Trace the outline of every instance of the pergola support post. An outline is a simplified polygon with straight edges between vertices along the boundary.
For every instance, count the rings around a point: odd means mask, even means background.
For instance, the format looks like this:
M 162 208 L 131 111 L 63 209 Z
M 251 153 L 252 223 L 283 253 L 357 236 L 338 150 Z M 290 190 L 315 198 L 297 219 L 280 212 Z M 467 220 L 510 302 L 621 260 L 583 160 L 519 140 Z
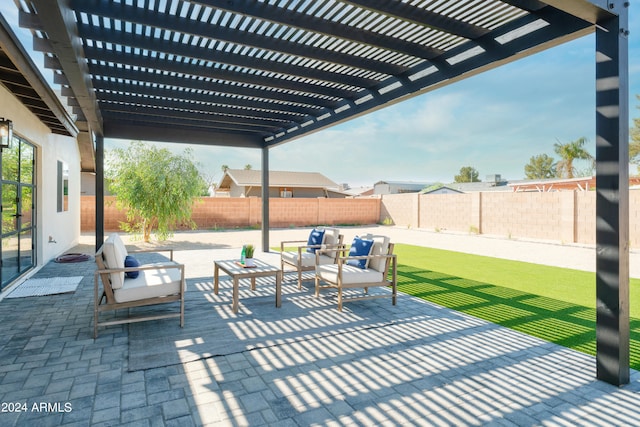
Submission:
M 98 134 L 96 137 L 95 162 L 96 169 L 95 186 L 95 221 L 95 240 L 96 250 L 97 252 L 104 242 L 104 137 Z
M 262 222 L 261 226 L 262 236 L 262 248 L 263 252 L 268 252 L 270 247 L 269 244 L 269 146 L 262 147 L 262 165 L 261 170 L 262 176 L 261 180 L 262 186 L 261 185 L 262 207 Z
M 627 49 L 628 43 L 628 1 L 608 1 L 608 8 L 617 16 L 599 21 L 596 32 L 596 252 L 596 295 L 597 299 L 596 350 L 597 378 L 613 385 L 627 384 L 630 378 L 629 359 L 629 187 L 629 158 L 628 57 Z

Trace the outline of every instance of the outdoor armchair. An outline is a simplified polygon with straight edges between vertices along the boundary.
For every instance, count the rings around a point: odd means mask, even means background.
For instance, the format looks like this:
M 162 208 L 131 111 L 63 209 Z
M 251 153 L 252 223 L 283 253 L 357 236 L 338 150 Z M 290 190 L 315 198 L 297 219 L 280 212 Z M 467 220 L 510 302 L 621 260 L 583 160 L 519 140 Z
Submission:
M 389 238 L 385 236 L 368 236 L 361 238 L 356 237 L 349 252 L 344 248 L 340 250 L 335 263 L 329 264 L 317 264 L 315 279 L 315 296 L 318 297 L 321 289 L 332 288 L 337 289 L 338 295 L 338 310 L 342 311 L 343 303 L 347 301 L 383 298 L 392 298 L 392 304 L 396 306 L 397 294 L 397 256 L 393 254 L 394 244 L 390 243 Z M 391 293 L 381 293 L 373 295 L 368 293 L 369 287 L 391 287 Z M 365 290 L 363 294 L 350 294 L 345 298 L 344 290 L 358 288 Z M 364 255 L 353 254 L 359 252 L 353 249 L 356 244 L 363 246 L 368 253 Z M 317 257 L 323 256 L 319 251 Z
M 298 276 L 298 289 L 301 289 L 303 280 L 302 275 L 303 271 L 311 271 L 315 269 L 316 263 L 325 264 L 331 264 L 336 262 L 336 258 L 338 254 L 338 250 L 343 247 L 343 236 L 337 228 L 328 228 L 315 228 L 311 231 L 308 240 L 300 240 L 282 241 L 280 246 L 281 262 L 281 270 L 284 270 L 285 264 L 296 269 Z M 286 247 L 296 246 L 296 251 L 285 251 Z M 319 250 L 323 250 L 322 254 L 317 258 L 315 253 Z
M 97 267 L 94 276 L 94 338 L 98 337 L 98 327 L 102 326 L 178 317 L 180 318 L 180 326 L 184 327 L 184 300 L 186 288 L 184 265 L 173 262 L 173 249 L 128 252 L 118 234 L 111 234 L 95 255 Z M 180 312 L 157 314 L 152 313 L 145 316 L 123 318 L 104 321 L 100 321 L 99 314 L 103 312 L 157 304 L 167 303 L 180 301 Z M 129 255 L 130 253 L 151 252 L 162 252 L 167 250 L 170 254 L 170 262 L 141 265 Z M 99 281 L 103 284 L 101 290 Z

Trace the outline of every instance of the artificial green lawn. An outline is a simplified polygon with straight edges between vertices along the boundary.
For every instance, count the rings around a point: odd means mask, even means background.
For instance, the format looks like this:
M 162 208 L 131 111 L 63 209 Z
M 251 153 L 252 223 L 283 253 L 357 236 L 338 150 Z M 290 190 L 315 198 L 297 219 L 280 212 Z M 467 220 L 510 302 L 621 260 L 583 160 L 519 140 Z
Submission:
M 395 244 L 394 252 L 398 257 L 398 290 L 452 309 L 463 312 L 512 329 L 592 355 L 596 352 L 595 332 L 596 320 L 595 273 L 449 251 L 403 244 Z M 633 369 L 640 369 L 640 304 L 634 304 L 640 298 L 640 279 L 630 279 L 630 364 Z M 297 248 L 284 248 L 291 251 Z
M 576 350 L 595 355 L 595 273 L 481 256 L 402 244 L 396 244 L 394 252 L 398 257 L 398 290 L 452 309 L 466 313 Z M 640 295 L 640 279 L 632 279 L 630 284 L 631 342 L 631 368 L 640 369 L 640 304 L 632 304 Z

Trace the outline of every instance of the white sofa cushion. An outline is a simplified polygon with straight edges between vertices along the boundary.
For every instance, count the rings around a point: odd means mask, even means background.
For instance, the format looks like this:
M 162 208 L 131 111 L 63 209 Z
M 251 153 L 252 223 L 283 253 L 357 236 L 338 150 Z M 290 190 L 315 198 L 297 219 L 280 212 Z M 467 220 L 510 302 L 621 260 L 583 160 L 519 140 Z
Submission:
M 103 245 L 103 252 L 105 263 L 107 268 L 111 269 L 124 268 L 125 259 L 128 253 L 124 244 L 119 236 L 114 233 L 109 236 Z M 122 288 L 125 277 L 125 272 L 118 272 L 116 273 L 111 273 L 110 276 L 111 286 L 114 290 Z
M 177 268 L 161 268 L 161 264 L 148 264 L 143 266 L 157 265 L 159 269 L 147 270 L 142 270 L 136 279 L 126 278 L 122 287 L 114 291 L 114 299 L 119 303 L 157 297 L 172 295 L 180 292 L 181 280 L 181 271 Z
M 299 264 L 303 267 L 311 267 L 315 265 L 316 261 L 316 254 L 303 251 L 300 258 L 301 263 Z M 294 265 L 298 265 L 298 252 L 291 251 L 289 252 L 282 252 L 281 256 L 284 261 L 289 264 Z M 319 259 L 320 264 L 329 264 L 334 262 L 334 258 L 320 254 Z
M 340 230 L 336 228 L 325 228 L 325 233 L 323 243 L 323 245 L 338 245 L 339 241 Z M 329 251 L 324 254 L 331 258 L 333 263 L 333 261 L 338 253 L 335 251 Z
M 324 228 L 325 232 L 324 238 L 323 240 L 323 244 L 328 245 L 333 245 L 338 244 L 339 235 L 340 233 L 338 229 L 336 228 Z
M 342 283 L 345 284 L 370 283 L 378 283 L 384 280 L 382 273 L 369 268 L 370 269 L 363 269 L 359 267 L 343 264 L 342 269 Z M 321 265 L 316 267 L 317 274 L 321 279 L 331 283 L 338 283 L 338 264 L 331 264 L 329 265 Z

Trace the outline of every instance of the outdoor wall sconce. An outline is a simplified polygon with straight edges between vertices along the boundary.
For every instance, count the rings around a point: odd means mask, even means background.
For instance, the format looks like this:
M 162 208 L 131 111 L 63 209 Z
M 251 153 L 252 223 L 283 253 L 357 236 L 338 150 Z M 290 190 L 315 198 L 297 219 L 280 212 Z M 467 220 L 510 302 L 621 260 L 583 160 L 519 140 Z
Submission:
M 0 149 L 7 148 L 9 147 L 12 139 L 13 127 L 12 121 L 7 119 L 7 121 L 3 117 L 0 121 Z

